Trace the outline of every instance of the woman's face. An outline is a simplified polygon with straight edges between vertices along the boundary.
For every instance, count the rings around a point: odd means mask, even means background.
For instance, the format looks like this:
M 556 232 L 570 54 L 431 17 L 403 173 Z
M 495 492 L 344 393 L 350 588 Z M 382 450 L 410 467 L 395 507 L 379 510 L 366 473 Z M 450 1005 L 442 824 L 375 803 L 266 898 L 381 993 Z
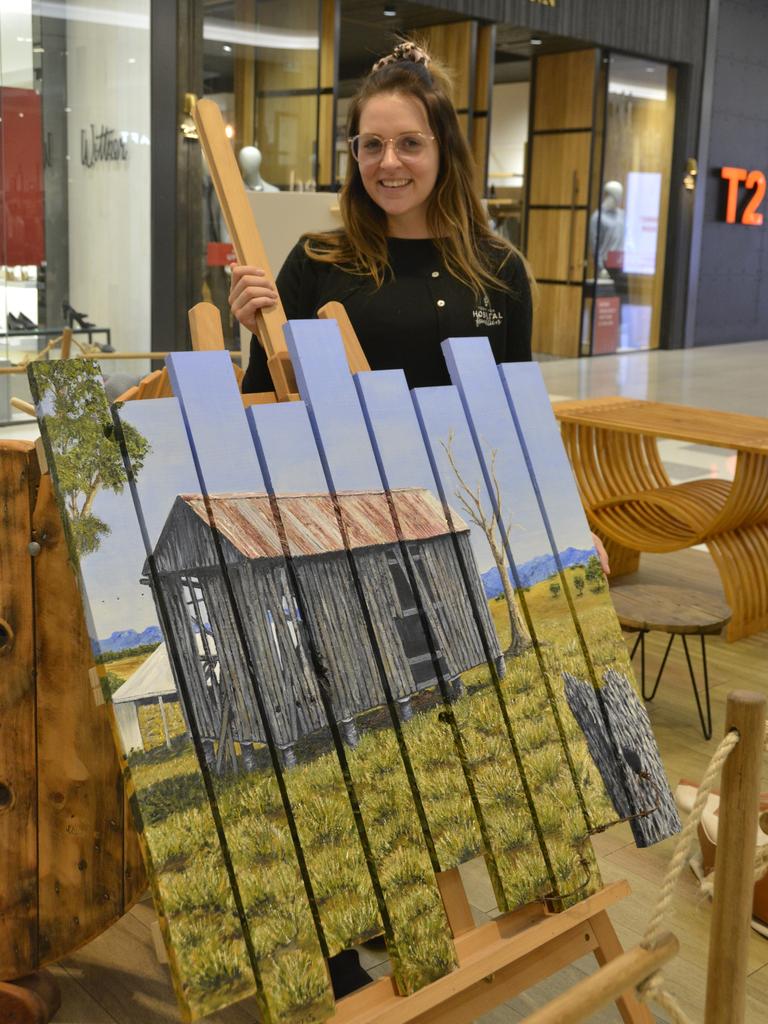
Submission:
M 436 183 L 439 167 L 439 154 L 436 140 L 431 139 L 432 133 L 424 106 L 417 98 L 398 93 L 381 93 L 369 99 L 361 110 L 358 131 L 360 135 L 375 135 L 385 142 L 383 152 L 378 159 L 367 158 L 362 149 L 359 167 L 363 186 L 370 197 L 387 215 L 388 234 L 397 237 L 429 237 L 426 214 L 428 201 Z M 419 132 L 429 140 L 417 156 L 404 151 L 399 153 L 391 140 Z

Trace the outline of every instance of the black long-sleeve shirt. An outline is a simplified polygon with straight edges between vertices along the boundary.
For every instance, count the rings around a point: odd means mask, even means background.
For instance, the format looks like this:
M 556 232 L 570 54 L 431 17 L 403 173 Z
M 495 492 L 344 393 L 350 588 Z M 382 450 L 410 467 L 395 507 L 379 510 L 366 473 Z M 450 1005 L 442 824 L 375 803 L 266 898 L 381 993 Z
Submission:
M 372 369 L 403 368 L 410 387 L 439 385 L 450 382 L 439 344 L 448 337 L 488 336 L 497 362 L 529 361 L 531 357 L 531 293 L 523 263 L 512 255 L 496 273 L 509 287 L 509 291 L 489 290 L 486 301 L 476 299 L 471 289 L 447 272 L 432 239 L 390 239 L 388 245 L 392 272 L 378 290 L 370 278 L 351 274 L 335 265 L 310 259 L 304 252 L 301 241 L 291 250 L 275 282 L 288 319 L 312 319 L 326 302 L 333 300 L 343 303 Z M 273 390 L 264 352 L 254 337 L 242 391 L 246 392 Z

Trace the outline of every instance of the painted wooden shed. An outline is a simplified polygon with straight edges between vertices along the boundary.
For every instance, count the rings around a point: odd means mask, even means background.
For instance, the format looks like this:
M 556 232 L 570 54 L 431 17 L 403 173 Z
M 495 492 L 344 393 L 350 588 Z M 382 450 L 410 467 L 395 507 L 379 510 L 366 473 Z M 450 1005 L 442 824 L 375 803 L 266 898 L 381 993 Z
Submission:
M 376 492 L 287 496 L 277 499 L 286 539 L 309 621 L 304 623 L 292 595 L 270 498 L 263 494 L 218 494 L 206 500 L 199 494 L 178 495 L 153 552 L 156 574 L 162 586 L 181 662 L 209 752 L 226 737 L 245 751 L 265 738 L 247 667 L 247 657 L 253 664 L 275 742 L 289 764 L 297 740 L 328 727 L 312 662 L 308 630 L 327 667 L 335 718 L 348 742 L 356 742 L 355 716 L 381 705 L 376 666 L 348 554 L 341 541 L 335 502 L 340 510 L 360 587 L 364 593 L 388 683 L 404 717 L 409 717 L 411 696 L 437 683 L 436 660 L 445 681 L 453 681 L 466 670 L 501 654 L 469 542 L 469 529 L 453 511 L 454 534 L 448 533 L 442 504 L 426 489 L 407 489 L 387 494 Z M 420 609 L 409 585 L 403 547 L 417 576 L 419 597 L 432 632 L 431 651 L 421 623 Z M 213 518 L 234 599 L 240 612 L 247 655 L 243 648 L 211 527 Z M 472 593 L 468 593 L 457 564 L 457 549 L 470 577 Z M 393 524 L 394 511 L 404 542 L 399 543 Z

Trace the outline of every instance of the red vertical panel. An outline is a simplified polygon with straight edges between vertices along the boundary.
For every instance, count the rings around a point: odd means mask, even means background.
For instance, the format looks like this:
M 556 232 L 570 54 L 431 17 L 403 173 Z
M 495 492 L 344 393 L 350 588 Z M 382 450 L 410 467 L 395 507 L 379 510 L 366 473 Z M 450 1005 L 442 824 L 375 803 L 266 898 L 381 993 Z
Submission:
M 33 89 L 0 88 L 0 187 L 1 191 L 0 212 L 0 259 L 7 265 L 38 265 L 44 261 L 44 220 L 41 98 Z

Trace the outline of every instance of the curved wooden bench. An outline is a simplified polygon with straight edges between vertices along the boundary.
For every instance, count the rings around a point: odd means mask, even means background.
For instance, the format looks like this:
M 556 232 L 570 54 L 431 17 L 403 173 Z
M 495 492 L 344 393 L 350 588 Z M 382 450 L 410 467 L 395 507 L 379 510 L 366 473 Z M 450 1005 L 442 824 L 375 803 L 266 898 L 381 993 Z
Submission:
M 768 628 L 768 419 L 618 397 L 556 403 L 555 410 L 588 516 L 594 529 L 606 539 L 615 575 L 636 570 L 641 552 L 670 552 L 706 542 L 719 572 L 732 616 L 727 636 L 730 641 Z M 666 472 L 656 447 L 659 436 L 737 451 L 734 481 L 703 479 L 673 485 Z

